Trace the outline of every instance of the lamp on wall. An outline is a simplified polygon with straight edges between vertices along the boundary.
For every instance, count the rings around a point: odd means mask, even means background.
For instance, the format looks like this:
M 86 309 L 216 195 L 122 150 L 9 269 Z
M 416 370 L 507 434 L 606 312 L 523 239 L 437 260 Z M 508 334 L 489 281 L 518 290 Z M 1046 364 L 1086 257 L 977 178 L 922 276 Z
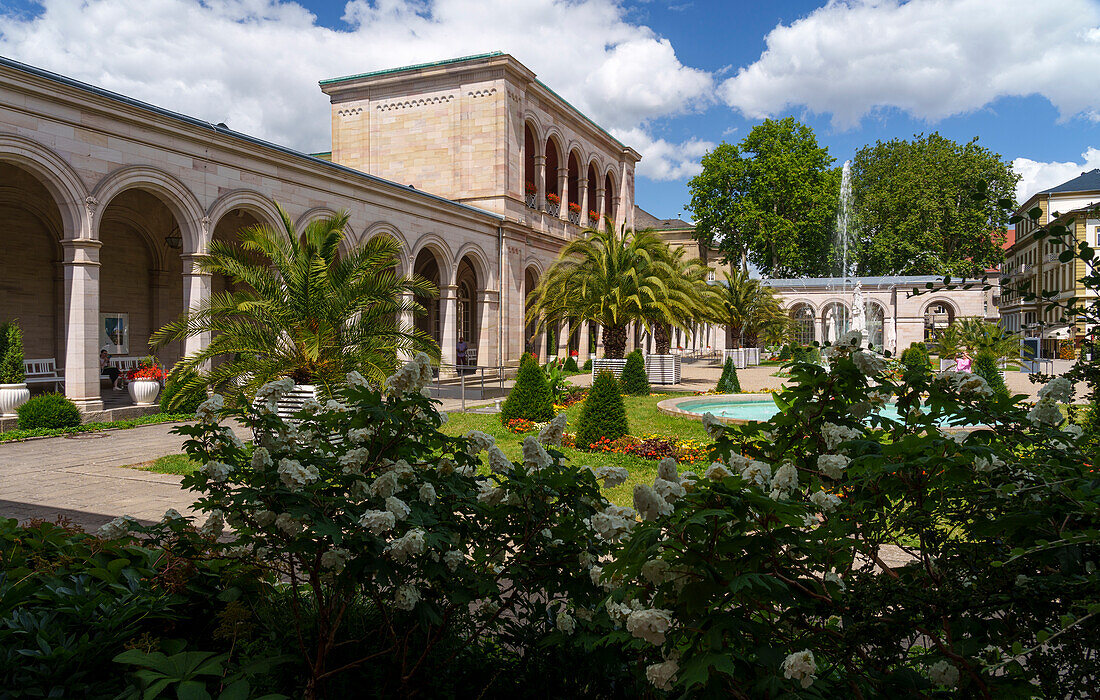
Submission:
M 182 249 L 182 237 L 178 226 L 174 226 L 170 232 L 164 239 L 169 248 L 176 249 Z

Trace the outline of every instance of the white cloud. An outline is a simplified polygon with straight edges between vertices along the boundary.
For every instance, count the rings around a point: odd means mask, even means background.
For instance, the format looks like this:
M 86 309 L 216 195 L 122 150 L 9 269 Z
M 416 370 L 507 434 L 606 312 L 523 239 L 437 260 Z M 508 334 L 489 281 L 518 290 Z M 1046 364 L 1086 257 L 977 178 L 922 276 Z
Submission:
M 715 143 L 694 138 L 681 143 L 672 143 L 660 138 L 654 138 L 641 129 L 615 130 L 614 134 L 620 141 L 631 144 L 646 156 L 639 163 L 637 169 L 638 174 L 653 180 L 683 180 L 699 174 L 702 169 L 700 162 L 702 156 L 715 147 Z
M 816 113 L 830 113 L 837 127 L 854 128 L 862 117 L 880 108 L 896 108 L 929 121 L 976 110 L 1003 96 L 1043 95 L 1058 109 L 1063 120 L 1077 115 L 1100 119 L 1100 4 L 1095 0 L 1060 0 L 1053 2 L 1019 0 L 830 0 L 825 6 L 788 25 L 779 25 L 766 36 L 766 49 L 758 59 L 721 84 L 719 94 L 726 103 L 750 118 L 761 118 L 803 106 Z
M 646 122 L 705 106 L 714 90 L 710 73 L 681 65 L 670 44 L 647 27 L 628 22 L 618 1 L 606 0 L 353 0 L 344 7 L 348 30 L 337 31 L 318 26 L 313 15 L 297 3 L 264 0 L 41 0 L 43 11 L 36 17 L 0 11 L 0 54 L 156 104 L 302 150 L 328 150 L 330 135 L 329 104 L 316 85 L 319 79 L 497 50 L 511 53 L 539 74 L 539 78 L 601 125 L 618 132 L 645 135 Z M 650 162 L 660 163 L 663 155 L 647 152 L 642 141 L 629 142 Z M 654 172 L 675 171 L 677 166 L 659 166 Z
M 1022 204 L 1029 197 L 1048 188 L 1056 186 L 1074 178 L 1083 173 L 1100 167 L 1100 149 L 1090 147 L 1082 155 L 1083 162 L 1041 162 L 1021 157 L 1014 159 L 1012 164 L 1013 170 L 1021 176 L 1016 192 L 1017 201 Z

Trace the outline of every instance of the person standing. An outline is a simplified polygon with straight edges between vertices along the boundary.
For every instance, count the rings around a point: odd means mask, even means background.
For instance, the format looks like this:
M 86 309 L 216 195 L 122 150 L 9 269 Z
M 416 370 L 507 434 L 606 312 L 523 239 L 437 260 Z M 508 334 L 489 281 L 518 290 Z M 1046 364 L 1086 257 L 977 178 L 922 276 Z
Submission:
M 460 366 L 465 366 L 467 363 L 467 353 L 468 347 L 463 337 L 459 336 L 456 348 L 456 364 Z
M 956 365 L 955 370 L 962 372 L 970 372 L 972 367 L 972 360 L 968 353 L 964 350 L 960 354 L 956 360 Z

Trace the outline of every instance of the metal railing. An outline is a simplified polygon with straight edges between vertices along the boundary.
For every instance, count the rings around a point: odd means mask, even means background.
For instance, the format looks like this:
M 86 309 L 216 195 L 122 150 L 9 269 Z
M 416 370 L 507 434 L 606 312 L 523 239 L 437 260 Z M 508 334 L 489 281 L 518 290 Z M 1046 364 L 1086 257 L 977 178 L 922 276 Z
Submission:
M 487 388 L 495 388 L 503 395 L 505 381 L 519 369 L 515 367 L 443 364 L 433 368 L 433 381 L 430 387 L 434 398 L 443 398 L 448 389 L 456 390 L 461 402 L 461 410 L 466 410 L 467 392 L 472 392 L 476 389 L 479 393 L 479 398 L 483 398 Z

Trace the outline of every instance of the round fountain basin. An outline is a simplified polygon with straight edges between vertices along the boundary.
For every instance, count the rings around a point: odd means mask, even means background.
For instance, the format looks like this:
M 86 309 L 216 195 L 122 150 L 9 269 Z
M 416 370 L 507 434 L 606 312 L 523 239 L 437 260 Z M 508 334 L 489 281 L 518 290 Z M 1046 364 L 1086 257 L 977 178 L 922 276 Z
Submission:
M 741 424 L 756 421 L 767 421 L 780 411 L 770 394 L 747 395 L 743 394 L 718 395 L 667 399 L 658 403 L 658 409 L 667 414 L 697 419 L 701 419 L 703 414 L 710 413 L 728 423 Z M 879 411 L 878 415 L 897 420 L 902 420 L 894 404 L 888 404 Z

